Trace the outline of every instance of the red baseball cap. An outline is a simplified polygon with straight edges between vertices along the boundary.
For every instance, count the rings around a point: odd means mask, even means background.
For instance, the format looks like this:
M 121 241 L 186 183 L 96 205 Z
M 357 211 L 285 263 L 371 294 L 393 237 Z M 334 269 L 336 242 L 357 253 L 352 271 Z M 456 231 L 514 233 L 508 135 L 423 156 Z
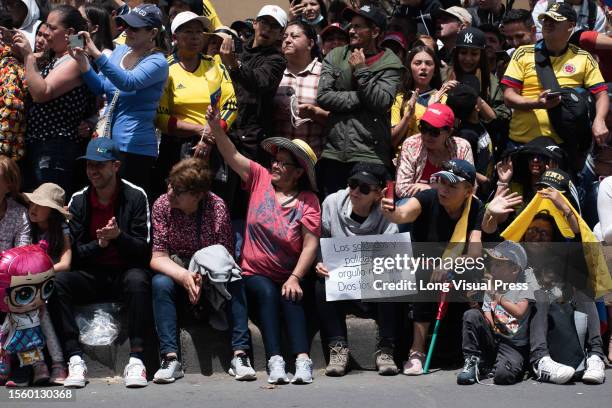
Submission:
M 319 37 L 323 38 L 329 34 L 333 32 L 338 32 L 344 35 L 347 39 L 349 38 L 349 34 L 348 33 L 340 23 L 336 22 L 329 25 L 322 30 Z
M 398 43 L 402 48 L 402 49 L 406 50 L 408 45 L 405 36 L 400 32 L 388 32 L 384 37 L 384 38 L 381 44 L 383 44 L 388 41 L 392 41 Z
M 446 127 L 453 128 L 454 126 L 455 117 L 453 112 L 451 108 L 444 104 L 436 103 L 429 106 L 426 111 L 421 118 L 421 121 L 425 121 L 430 125 L 436 128 L 441 128 Z

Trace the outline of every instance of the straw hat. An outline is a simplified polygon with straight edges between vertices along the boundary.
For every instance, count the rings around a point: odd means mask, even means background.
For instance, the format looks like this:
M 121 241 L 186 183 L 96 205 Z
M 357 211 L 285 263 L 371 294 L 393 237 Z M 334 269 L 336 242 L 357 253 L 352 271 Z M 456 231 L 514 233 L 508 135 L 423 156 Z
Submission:
M 312 190 L 316 192 L 317 190 L 315 171 L 315 166 L 317 162 L 317 158 L 316 155 L 312 149 L 305 141 L 298 139 L 291 140 L 283 137 L 272 137 L 261 142 L 261 147 L 267 152 L 273 155 L 277 154 L 278 148 L 283 149 L 288 151 L 296 158 L 300 165 L 305 171 L 308 177 Z
M 53 183 L 44 183 L 31 193 L 26 193 L 24 194 L 28 202 L 31 202 L 38 205 L 55 209 L 67 218 L 71 218 L 71 214 L 64 208 L 65 198 L 65 192 L 61 187 Z

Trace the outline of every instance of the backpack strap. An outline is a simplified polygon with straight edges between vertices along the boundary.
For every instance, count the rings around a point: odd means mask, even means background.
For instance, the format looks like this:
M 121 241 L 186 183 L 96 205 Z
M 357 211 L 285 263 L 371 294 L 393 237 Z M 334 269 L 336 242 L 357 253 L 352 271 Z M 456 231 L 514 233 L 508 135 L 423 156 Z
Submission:
M 550 89 L 555 91 L 560 90 L 560 86 L 552 68 L 552 65 L 546 48 L 543 40 L 537 42 L 534 48 L 535 52 L 535 67 L 538 78 L 544 89 Z

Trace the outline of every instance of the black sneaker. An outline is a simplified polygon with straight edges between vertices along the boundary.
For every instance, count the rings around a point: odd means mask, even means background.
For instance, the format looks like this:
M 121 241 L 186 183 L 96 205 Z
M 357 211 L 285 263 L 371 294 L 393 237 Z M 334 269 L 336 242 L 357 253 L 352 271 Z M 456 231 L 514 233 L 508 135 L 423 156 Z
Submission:
M 464 366 L 462 372 L 459 373 L 457 377 L 457 384 L 462 385 L 470 385 L 476 383 L 478 380 L 479 369 L 478 366 L 480 362 L 480 358 L 477 356 L 467 356 L 465 360 Z

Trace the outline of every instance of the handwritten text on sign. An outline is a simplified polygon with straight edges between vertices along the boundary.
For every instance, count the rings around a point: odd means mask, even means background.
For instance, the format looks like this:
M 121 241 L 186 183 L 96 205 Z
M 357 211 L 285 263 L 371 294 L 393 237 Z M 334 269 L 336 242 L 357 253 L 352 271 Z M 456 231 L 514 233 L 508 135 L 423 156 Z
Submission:
M 374 287 L 380 287 L 380 281 L 389 282 L 402 282 L 414 280 L 414 275 L 408 271 L 402 270 L 387 271 L 383 274 L 376 274 L 372 272 L 374 258 L 383 257 L 393 257 L 406 254 L 412 256 L 409 232 L 400 234 L 374 235 L 321 239 L 322 260 L 329 272 L 329 276 L 326 280 L 326 297 L 327 301 L 358 299 L 373 299 L 398 296 L 398 293 L 378 290 Z M 406 291 L 401 295 L 408 295 Z M 379 281 L 375 286 L 374 281 Z

